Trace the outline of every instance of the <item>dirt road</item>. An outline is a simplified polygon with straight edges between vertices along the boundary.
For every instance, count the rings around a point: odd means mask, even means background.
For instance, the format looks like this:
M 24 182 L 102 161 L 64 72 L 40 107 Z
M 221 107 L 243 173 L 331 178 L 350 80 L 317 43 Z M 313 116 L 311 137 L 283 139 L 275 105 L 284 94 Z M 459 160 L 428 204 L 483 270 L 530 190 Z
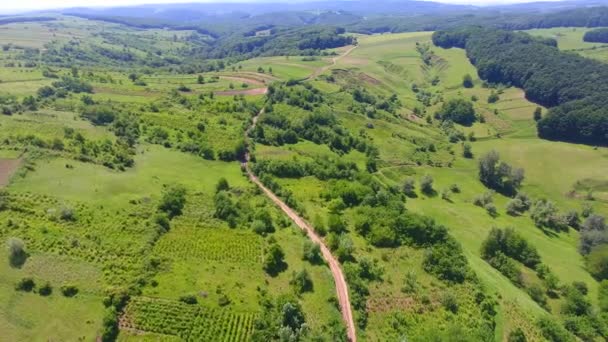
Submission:
M 339 262 L 333 255 L 320 236 L 316 233 L 311 225 L 302 218 L 291 208 L 287 205 L 277 196 L 265 186 L 252 171 L 249 165 L 250 155 L 248 151 L 242 164 L 251 181 L 259 187 L 268 198 L 272 201 L 301 229 L 306 233 L 310 240 L 315 243 L 319 244 L 323 258 L 328 265 L 333 276 L 336 288 L 336 292 L 340 307 L 342 317 L 347 329 L 347 336 L 350 342 L 356 342 L 356 330 L 351 306 L 349 296 L 347 283 Z M 325 66 L 318 69 L 306 79 L 313 79 L 327 70 L 332 66 L 336 65 L 337 61 L 351 53 L 357 46 L 353 46 L 339 56 L 333 58 L 331 65 Z M 246 133 L 246 139 L 249 132 L 254 129 L 260 116 L 264 113 L 264 108 L 252 119 L 252 123 Z

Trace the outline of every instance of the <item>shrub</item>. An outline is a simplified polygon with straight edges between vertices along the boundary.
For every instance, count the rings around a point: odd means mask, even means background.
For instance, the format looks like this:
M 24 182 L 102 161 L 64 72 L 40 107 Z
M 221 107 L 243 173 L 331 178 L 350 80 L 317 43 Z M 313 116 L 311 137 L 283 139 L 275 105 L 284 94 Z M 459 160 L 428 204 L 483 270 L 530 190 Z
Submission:
M 45 284 L 41 286 L 38 290 L 38 293 L 42 296 L 48 296 L 52 294 L 53 289 L 50 283 L 48 282 L 45 283 Z
M 466 74 L 463 78 L 463 82 L 462 83 L 465 88 L 473 88 L 474 86 L 473 80 L 470 74 Z
M 165 212 L 169 217 L 171 219 L 176 216 L 182 215 L 181 214 L 186 201 L 186 189 L 182 186 L 178 185 L 174 185 L 165 189 L 162 196 L 160 203 L 158 207 L 161 211 Z
M 223 294 L 219 296 L 218 300 L 218 304 L 221 308 L 222 307 L 229 305 L 231 302 L 229 298 L 226 294 Z
M 446 120 L 452 121 L 456 123 L 468 126 L 472 125 L 476 121 L 476 117 L 475 110 L 473 106 L 472 102 L 462 99 L 458 98 L 459 99 L 452 99 L 446 102 L 444 102 L 442 106 L 436 114 L 436 117 L 440 118 L 445 121 Z
M 421 191 L 425 194 L 430 195 L 434 193 L 433 184 L 433 178 L 429 175 L 425 175 L 420 181 L 420 187 Z
M 608 312 L 608 280 L 604 280 L 600 282 L 599 289 L 598 297 L 599 307 L 602 312 Z
M 527 342 L 527 339 L 522 329 L 518 327 L 510 332 L 509 335 L 507 342 Z
M 24 242 L 20 239 L 12 237 L 7 240 L 7 244 L 9 263 L 12 267 L 21 267 L 25 262 L 28 256 L 26 251 Z
M 492 191 L 488 191 L 484 193 L 475 197 L 473 200 L 474 205 L 485 208 L 486 205 L 494 203 L 493 202 L 493 197 L 494 193 Z
M 500 99 L 498 94 L 494 92 L 492 92 L 489 96 L 487 101 L 489 102 L 487 103 L 495 103 L 499 101 L 499 99 Z
M 198 301 L 195 295 L 184 295 L 179 297 L 179 301 L 183 302 L 184 303 L 193 305 L 198 303 Z
M 486 260 L 493 258 L 498 253 L 502 253 L 506 256 L 519 261 L 528 267 L 533 268 L 540 264 L 541 260 L 540 256 L 537 250 L 520 235 L 511 228 L 503 229 L 493 228 L 486 239 L 482 244 L 481 251 L 481 256 Z
M 507 194 L 512 194 L 516 193 L 524 179 L 524 170 L 520 168 L 513 169 L 510 165 L 504 162 L 500 161 L 500 156 L 496 151 L 492 150 L 480 158 L 479 163 L 479 178 L 482 183 L 489 188 Z
M 579 252 L 584 255 L 589 254 L 594 247 L 603 244 L 608 243 L 608 226 L 606 225 L 604 217 L 595 214 L 591 214 L 585 220 L 581 227 L 579 247 Z
M 441 302 L 443 306 L 446 310 L 451 312 L 455 314 L 456 313 L 458 312 L 459 306 L 456 298 L 457 297 L 452 294 L 453 293 L 447 292 L 441 297 Z
M 291 277 L 290 284 L 294 289 L 297 294 L 301 294 L 305 292 L 311 292 L 313 289 L 313 283 L 311 277 L 306 269 L 303 269 L 299 272 L 293 272 Z
M 29 277 L 25 277 L 27 278 L 22 278 L 15 286 L 16 291 L 21 291 L 30 292 L 34 289 L 35 285 L 35 283 L 33 279 Z
M 412 198 L 416 197 L 415 188 L 415 181 L 413 178 L 409 177 L 404 182 L 402 189 L 405 195 Z
M 320 246 L 319 244 L 306 240 L 303 246 L 303 255 L 302 259 L 307 261 L 311 263 L 312 264 L 321 264 L 323 261 Z
M 467 143 L 466 143 L 464 144 L 463 145 L 463 157 L 466 158 L 470 159 L 473 158 L 472 148 L 471 144 Z
M 436 245 L 427 250 L 423 262 L 424 270 L 434 275 L 443 280 L 454 283 L 462 283 L 469 277 L 470 271 L 466 258 L 463 254 L 461 246 L 454 239 L 449 239 L 444 243 Z
M 508 202 L 506 210 L 508 214 L 513 216 L 520 215 L 526 211 L 530 209 L 531 202 L 527 195 L 522 193 L 518 193 L 515 198 L 512 199 Z
M 268 248 L 265 257 L 264 261 L 263 268 L 268 274 L 274 276 L 286 269 L 287 265 L 284 260 L 285 255 L 281 247 L 277 243 L 272 243 Z
M 544 291 L 539 285 L 535 284 L 532 284 L 527 290 L 527 291 L 531 298 L 543 308 L 547 308 L 547 298 Z
M 72 297 L 76 295 L 79 291 L 77 287 L 74 285 L 64 285 L 60 287 L 60 289 L 61 293 L 66 297 Z
M 602 245 L 594 248 L 591 252 L 587 257 L 587 267 L 590 273 L 597 279 L 601 281 L 602 280 L 608 279 L 608 245 Z
M 543 337 L 552 342 L 574 342 L 575 338 L 561 325 L 551 317 L 542 317 L 537 321 L 537 325 L 540 330 Z
M 532 208 L 531 213 L 531 217 L 534 221 L 535 225 L 540 228 L 546 227 L 554 230 L 559 231 L 567 230 L 568 227 L 564 217 L 559 215 L 558 209 L 556 207 L 554 203 L 545 199 L 542 199 L 535 202 Z
M 221 191 L 228 191 L 230 188 L 228 181 L 224 178 L 220 178 L 216 186 L 216 193 L 218 193 Z

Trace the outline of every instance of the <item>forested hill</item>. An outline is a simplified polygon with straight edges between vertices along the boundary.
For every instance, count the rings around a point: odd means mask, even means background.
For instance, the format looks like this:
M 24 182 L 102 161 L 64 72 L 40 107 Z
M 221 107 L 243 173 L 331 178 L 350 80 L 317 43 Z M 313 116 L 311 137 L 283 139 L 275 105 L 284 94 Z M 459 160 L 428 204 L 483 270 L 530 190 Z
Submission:
M 608 91 L 608 65 L 573 54 L 561 52 L 556 47 L 556 43 L 552 40 L 532 38 L 529 34 L 489 29 L 483 29 L 474 27 L 451 32 L 439 31 L 433 35 L 433 43 L 444 48 L 455 47 L 464 47 L 470 60 L 477 68 L 480 77 L 488 82 L 510 84 L 524 89 L 528 99 L 551 108 L 548 114 L 538 122 L 538 132 L 540 137 L 549 139 L 571 141 L 604 145 L 608 144 L 608 101 L 605 95 Z

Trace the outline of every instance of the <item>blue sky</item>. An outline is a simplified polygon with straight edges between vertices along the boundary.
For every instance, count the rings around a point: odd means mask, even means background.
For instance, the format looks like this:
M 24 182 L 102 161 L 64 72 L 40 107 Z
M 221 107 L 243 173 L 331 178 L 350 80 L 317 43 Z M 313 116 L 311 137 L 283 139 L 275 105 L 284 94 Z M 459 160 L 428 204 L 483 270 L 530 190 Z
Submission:
M 83 6 L 91 7 L 94 6 L 116 6 L 147 3 L 172 3 L 195 2 L 250 2 L 261 1 L 268 2 L 272 1 L 289 3 L 295 1 L 287 0 L 198 0 L 15 0 L 0 0 L 0 11 L 20 9 L 27 9 L 29 10 Z M 434 0 L 436 1 L 448 3 L 486 5 L 494 4 L 530 2 L 533 0 Z M 297 1 L 301 2 L 302 0 Z

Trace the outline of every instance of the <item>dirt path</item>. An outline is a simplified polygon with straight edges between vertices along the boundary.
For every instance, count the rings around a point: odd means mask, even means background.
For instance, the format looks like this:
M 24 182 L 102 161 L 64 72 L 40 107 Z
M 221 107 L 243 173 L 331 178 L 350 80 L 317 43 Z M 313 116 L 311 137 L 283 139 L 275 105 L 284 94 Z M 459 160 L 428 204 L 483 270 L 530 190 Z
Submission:
M 349 55 L 353 50 L 357 48 L 357 44 L 348 49 L 343 53 L 333 58 L 332 59 L 332 63 L 328 65 L 318 68 L 309 76 L 304 80 L 309 80 L 313 79 L 322 74 L 330 68 L 336 65 L 339 60 Z
M 11 177 L 21 164 L 21 159 L 0 159 L 0 189 L 8 185 Z
M 274 203 L 301 229 L 305 232 L 310 240 L 320 246 L 321 252 L 324 259 L 328 264 L 334 280 L 342 317 L 347 329 L 347 336 L 349 341 L 356 342 L 356 330 L 351 306 L 349 296 L 347 283 L 339 262 L 333 255 L 321 237 L 315 232 L 314 228 L 270 190 L 262 184 L 262 183 L 252 171 L 249 165 L 250 155 L 248 151 L 242 164 L 251 181 L 258 186 L 269 199 Z M 306 79 L 313 79 L 335 65 L 339 60 L 352 52 L 357 46 L 353 46 L 346 51 L 341 55 L 333 58 L 331 65 L 325 66 L 318 69 Z M 246 140 L 250 131 L 254 129 L 260 116 L 265 113 L 263 108 L 252 120 L 252 123 L 246 132 Z M 266 92 L 268 88 L 263 88 Z

